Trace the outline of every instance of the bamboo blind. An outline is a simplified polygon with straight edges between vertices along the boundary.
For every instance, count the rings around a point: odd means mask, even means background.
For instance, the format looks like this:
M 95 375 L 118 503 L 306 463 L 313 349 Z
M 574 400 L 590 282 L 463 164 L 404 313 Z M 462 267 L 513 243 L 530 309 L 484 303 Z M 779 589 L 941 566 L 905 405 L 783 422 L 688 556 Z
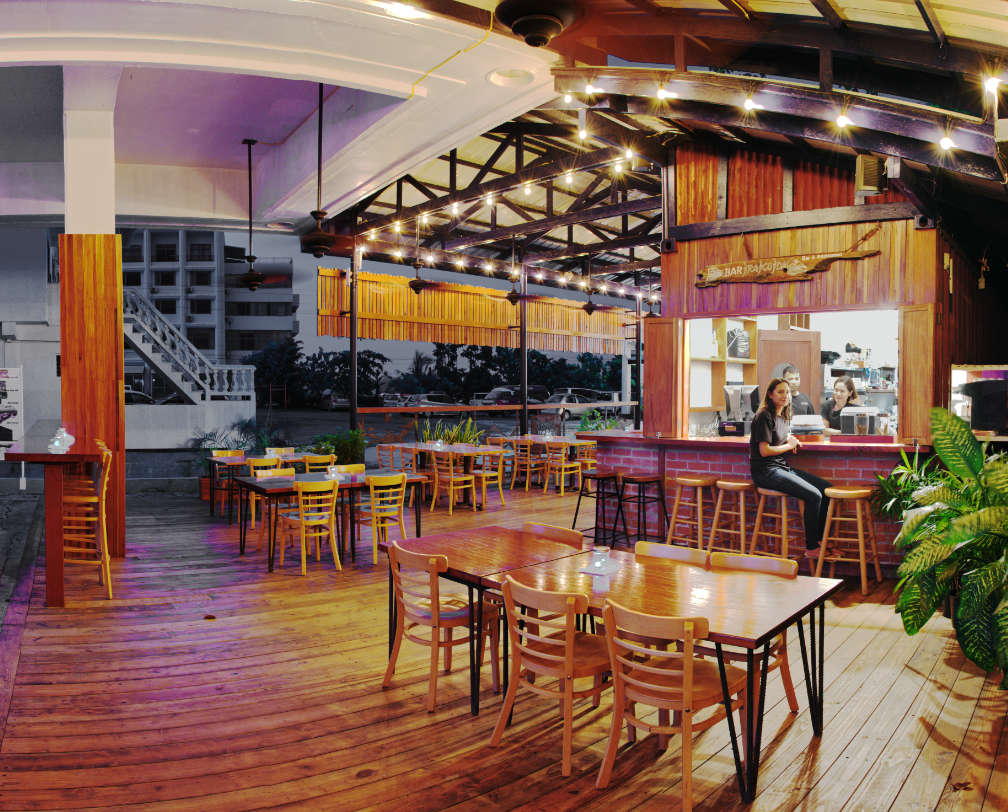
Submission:
M 358 275 L 358 334 L 359 338 L 515 347 L 519 346 L 518 309 L 507 300 L 505 291 L 455 283 L 438 283 L 438 287 L 415 294 L 408 286 L 409 278 L 361 271 Z M 600 310 L 590 316 L 582 309 L 580 301 L 555 298 L 538 298 L 527 301 L 527 325 L 528 347 L 535 350 L 619 354 L 624 351 L 628 309 Z M 319 267 L 318 272 L 318 336 L 349 336 L 349 288 L 344 272 L 339 269 Z

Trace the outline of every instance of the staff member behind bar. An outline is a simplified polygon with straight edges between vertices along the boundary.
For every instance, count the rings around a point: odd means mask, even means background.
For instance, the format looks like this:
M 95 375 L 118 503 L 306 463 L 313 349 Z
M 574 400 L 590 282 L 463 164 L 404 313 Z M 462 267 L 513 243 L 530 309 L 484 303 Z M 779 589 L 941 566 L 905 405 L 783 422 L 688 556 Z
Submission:
M 824 404 L 821 414 L 827 425 L 824 433 L 831 434 L 841 434 L 841 412 L 844 407 L 861 405 L 852 377 L 846 375 L 838 377 L 834 385 L 834 397 Z
M 796 366 L 791 365 L 785 366 L 781 374 L 783 379 L 788 383 L 791 394 L 791 413 L 794 415 L 811 415 L 816 414 L 811 400 L 807 396 L 799 391 L 800 380 L 800 373 Z
M 752 479 L 757 486 L 782 492 L 801 500 L 804 505 L 805 539 L 808 557 L 818 557 L 829 501 L 823 492 L 831 483 L 815 475 L 790 467 L 784 456 L 802 447 L 799 440 L 790 433 L 791 405 L 791 388 L 786 380 L 774 377 L 768 386 L 760 408 L 752 422 L 750 441 L 750 462 Z

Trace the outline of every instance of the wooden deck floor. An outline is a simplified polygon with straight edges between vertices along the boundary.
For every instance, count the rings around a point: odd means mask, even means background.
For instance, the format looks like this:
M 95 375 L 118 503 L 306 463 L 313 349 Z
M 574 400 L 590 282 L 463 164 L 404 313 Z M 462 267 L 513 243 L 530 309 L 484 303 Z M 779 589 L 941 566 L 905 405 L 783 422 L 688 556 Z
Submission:
M 557 706 L 524 693 L 501 748 L 487 746 L 500 699 L 485 685 L 479 718 L 469 716 L 464 653 L 455 671 L 441 679 L 438 711 L 424 713 L 426 650 L 406 643 L 393 688 L 379 688 L 386 655 L 386 574 L 363 549 L 356 565 L 337 573 L 331 562 L 310 563 L 306 579 L 290 559 L 285 570 L 267 576 L 262 553 L 238 557 L 236 531 L 208 518 L 198 501 L 146 495 L 128 500 L 128 558 L 113 564 L 116 600 L 105 601 L 90 574 L 69 573 L 66 610 L 43 607 L 43 566 L 16 596 L 0 641 L 0 810 L 140 807 L 181 811 L 276 808 L 337 809 L 656 809 L 678 808 L 680 762 L 677 742 L 662 755 L 651 736 L 620 752 L 610 790 L 593 789 L 609 721 L 610 702 L 575 707 L 574 774 L 560 777 Z M 915 637 L 906 637 L 893 610 L 891 581 L 864 598 L 852 588 L 827 607 L 825 732 L 815 741 L 799 685 L 800 715 L 790 716 L 776 674 L 769 681 L 759 795 L 751 808 L 762 810 L 1008 809 L 1008 749 L 1005 694 L 964 661 L 943 618 Z M 727 810 L 741 808 L 724 724 L 699 735 L 694 748 L 694 798 L 698 809 Z M 425 531 L 493 523 L 517 526 L 528 518 L 569 525 L 573 499 L 514 493 L 506 510 L 425 514 Z

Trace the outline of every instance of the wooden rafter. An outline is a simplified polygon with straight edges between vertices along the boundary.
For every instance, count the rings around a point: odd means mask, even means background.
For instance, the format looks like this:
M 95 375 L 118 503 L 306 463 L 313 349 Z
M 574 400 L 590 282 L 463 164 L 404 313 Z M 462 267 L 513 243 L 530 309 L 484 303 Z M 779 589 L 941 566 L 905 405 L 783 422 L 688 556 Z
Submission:
M 844 29 L 846 25 L 846 21 L 842 17 L 833 0 L 808 0 L 811 4 L 827 22 L 833 30 L 840 31 Z
M 924 22 L 939 48 L 944 49 L 947 44 L 947 38 L 934 10 L 929 1 L 930 0 L 914 0 L 916 6 Z

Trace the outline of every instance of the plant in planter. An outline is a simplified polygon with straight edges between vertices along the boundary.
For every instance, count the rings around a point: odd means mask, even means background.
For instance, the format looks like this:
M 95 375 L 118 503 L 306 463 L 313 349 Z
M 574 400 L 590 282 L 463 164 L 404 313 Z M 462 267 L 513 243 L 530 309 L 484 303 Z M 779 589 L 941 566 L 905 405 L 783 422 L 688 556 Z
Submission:
M 424 424 L 419 431 L 421 442 L 427 442 L 440 440 L 448 444 L 479 444 L 485 432 L 479 429 L 470 417 L 456 424 L 444 424 L 441 420 L 432 426 L 428 418 L 425 418 Z
M 914 492 L 927 485 L 940 484 L 947 475 L 947 471 L 939 466 L 939 461 L 937 457 L 922 458 L 916 449 L 911 457 L 905 451 L 901 451 L 901 462 L 888 474 L 875 474 L 878 484 L 870 498 L 870 503 L 874 513 L 881 518 L 896 521 L 901 520 L 905 512 L 916 506 L 912 497 Z
M 965 656 L 986 671 L 1002 670 L 1001 688 L 1008 689 L 1008 460 L 1002 455 L 986 456 L 986 447 L 975 439 L 967 422 L 938 407 L 930 412 L 934 448 L 945 468 L 940 479 L 913 492 L 914 509 L 906 511 L 896 545 L 906 551 L 899 569 L 899 596 L 896 606 L 908 634 L 916 634 L 950 595 L 957 597 L 953 618 L 957 639 Z
M 313 454 L 335 454 L 337 464 L 351 464 L 363 462 L 366 442 L 360 430 L 350 430 L 348 431 L 319 435 L 310 440 L 310 449 Z
M 582 415 L 578 431 L 599 431 L 617 428 L 621 425 L 618 417 L 607 417 L 601 413 L 598 409 L 592 409 Z

